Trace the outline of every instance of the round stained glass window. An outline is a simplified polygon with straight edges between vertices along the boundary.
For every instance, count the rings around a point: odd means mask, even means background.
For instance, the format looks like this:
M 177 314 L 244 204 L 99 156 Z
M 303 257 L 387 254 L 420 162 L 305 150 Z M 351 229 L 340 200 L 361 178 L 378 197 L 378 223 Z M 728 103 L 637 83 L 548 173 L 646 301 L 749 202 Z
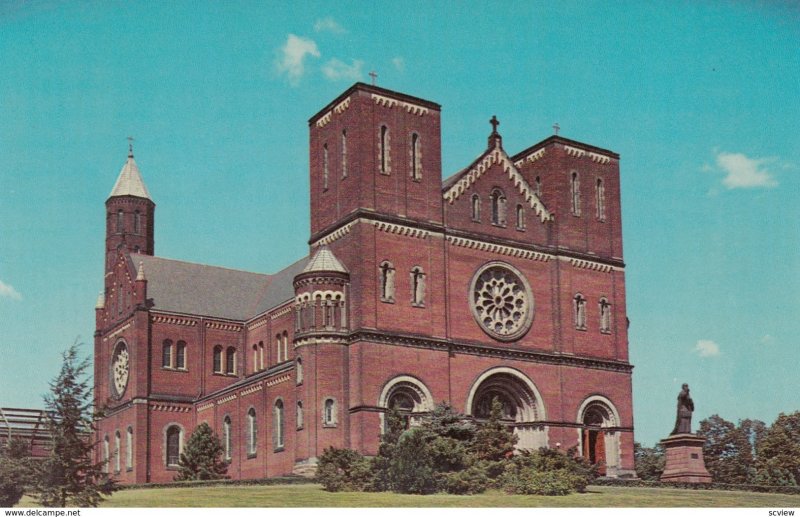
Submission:
M 473 277 L 470 292 L 470 304 L 473 315 L 478 323 L 485 332 L 496 339 L 507 341 L 518 339 L 528 331 L 532 323 L 534 304 L 530 287 L 522 274 L 512 266 L 501 262 L 491 262 L 480 268 Z

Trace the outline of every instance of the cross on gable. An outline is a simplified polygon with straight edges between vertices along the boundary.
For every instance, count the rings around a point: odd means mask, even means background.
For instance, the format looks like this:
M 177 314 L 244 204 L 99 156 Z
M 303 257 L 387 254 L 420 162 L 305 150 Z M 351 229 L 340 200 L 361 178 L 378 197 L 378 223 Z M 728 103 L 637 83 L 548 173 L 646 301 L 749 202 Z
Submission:
M 378 74 L 374 71 L 372 71 L 367 74 L 372 78 L 372 85 L 375 85 L 376 83 L 376 79 L 378 76 Z
M 492 125 L 493 129 L 492 133 L 497 133 L 497 127 L 500 123 L 498 119 L 497 119 L 495 115 L 494 114 L 491 120 L 490 118 L 490 124 Z
M 133 158 L 133 143 L 134 139 L 132 136 L 128 136 L 127 139 L 129 142 L 129 157 Z

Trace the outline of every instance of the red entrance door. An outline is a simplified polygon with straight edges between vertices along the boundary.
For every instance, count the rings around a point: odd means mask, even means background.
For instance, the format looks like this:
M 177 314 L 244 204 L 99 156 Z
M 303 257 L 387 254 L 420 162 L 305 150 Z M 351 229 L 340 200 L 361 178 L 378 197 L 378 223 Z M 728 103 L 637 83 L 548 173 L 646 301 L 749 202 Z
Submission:
M 602 476 L 606 475 L 605 454 L 605 442 L 603 433 L 595 429 L 584 429 L 583 434 L 583 456 L 589 460 L 591 464 L 598 464 L 598 474 Z

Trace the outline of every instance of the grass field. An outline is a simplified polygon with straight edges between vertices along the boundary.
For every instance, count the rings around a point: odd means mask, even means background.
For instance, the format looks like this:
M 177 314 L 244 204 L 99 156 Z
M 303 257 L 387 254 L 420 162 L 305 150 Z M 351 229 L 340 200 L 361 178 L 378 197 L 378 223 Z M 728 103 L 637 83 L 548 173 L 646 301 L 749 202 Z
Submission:
M 425 496 L 384 493 L 327 493 L 318 485 L 276 485 L 272 486 L 240 486 L 140 489 L 119 491 L 103 503 L 101 507 L 767 507 L 800 508 L 800 495 L 768 494 L 745 492 L 648 488 L 589 487 L 587 493 L 553 497 L 537 496 L 511 496 L 498 491 L 472 496 L 459 496 L 440 494 Z M 33 500 L 25 497 L 19 506 L 36 506 Z

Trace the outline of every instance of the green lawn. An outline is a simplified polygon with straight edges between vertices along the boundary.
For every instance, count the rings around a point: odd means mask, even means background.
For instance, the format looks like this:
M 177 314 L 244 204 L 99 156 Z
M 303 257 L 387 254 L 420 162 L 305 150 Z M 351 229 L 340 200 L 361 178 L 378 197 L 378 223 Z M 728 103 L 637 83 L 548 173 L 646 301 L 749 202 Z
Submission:
M 648 488 L 590 487 L 587 493 L 556 497 L 534 496 L 511 496 L 495 490 L 477 496 L 457 496 L 441 494 L 428 496 L 404 495 L 389 493 L 330 493 L 323 491 L 319 485 L 277 485 L 273 486 L 234 486 L 121 490 L 101 505 L 105 507 L 769 507 L 800 508 L 800 495 L 769 494 L 742 492 Z M 35 505 L 31 499 L 24 498 L 21 506 Z

